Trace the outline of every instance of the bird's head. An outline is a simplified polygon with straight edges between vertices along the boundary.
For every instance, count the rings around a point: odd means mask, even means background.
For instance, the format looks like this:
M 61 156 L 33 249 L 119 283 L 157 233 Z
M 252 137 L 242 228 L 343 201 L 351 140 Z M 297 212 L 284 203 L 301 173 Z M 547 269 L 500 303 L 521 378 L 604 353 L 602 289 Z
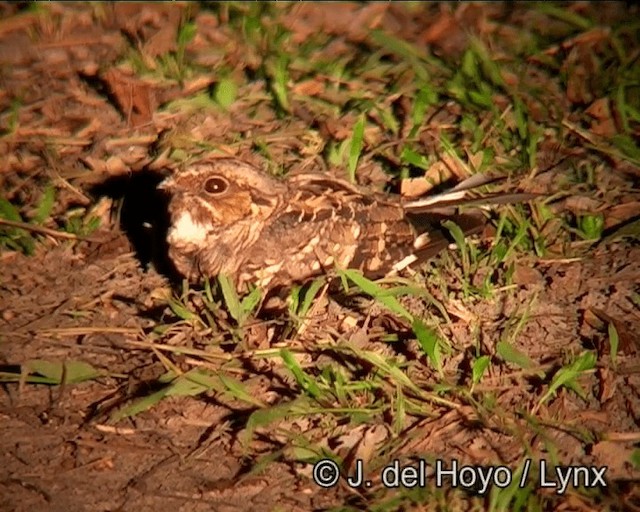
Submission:
M 261 222 L 269 217 L 281 202 L 286 190 L 286 185 L 247 163 L 232 158 L 208 158 L 189 164 L 178 170 L 159 185 L 159 189 L 169 195 L 169 210 L 172 231 L 182 239 L 195 241 L 205 238 L 208 233 L 215 232 L 241 221 Z

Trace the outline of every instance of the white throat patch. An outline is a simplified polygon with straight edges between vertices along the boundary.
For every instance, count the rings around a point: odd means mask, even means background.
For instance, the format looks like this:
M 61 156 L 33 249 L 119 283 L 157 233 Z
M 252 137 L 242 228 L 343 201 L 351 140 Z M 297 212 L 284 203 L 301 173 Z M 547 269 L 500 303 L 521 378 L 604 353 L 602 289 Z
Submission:
M 183 212 L 178 218 L 170 230 L 170 238 L 173 240 L 179 240 L 188 243 L 198 244 L 205 241 L 208 233 L 208 231 L 205 225 L 195 222 L 193 218 L 189 212 Z

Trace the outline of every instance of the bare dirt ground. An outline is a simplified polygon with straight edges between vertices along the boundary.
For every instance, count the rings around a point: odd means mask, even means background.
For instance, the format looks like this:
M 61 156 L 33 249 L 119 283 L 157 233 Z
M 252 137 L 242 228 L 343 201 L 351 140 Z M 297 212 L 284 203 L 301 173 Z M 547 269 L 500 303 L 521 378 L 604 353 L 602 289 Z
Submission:
M 465 4 L 402 5 L 372 4 L 245 5 L 53 3 L 30 8 L 17 4 L 0 4 L 0 187 L 4 200 L 0 226 L 0 510 L 183 510 L 640 510 L 640 227 L 640 86 L 637 8 L 622 3 L 580 4 L 536 10 L 533 5 Z M 291 318 L 234 321 L 221 303 L 208 313 L 202 291 L 185 292 L 164 273 L 158 230 L 165 212 L 154 191 L 159 170 L 187 153 L 211 151 L 238 156 L 277 173 L 311 168 L 344 173 L 345 166 L 332 161 L 366 109 L 368 114 L 357 178 L 363 185 L 381 189 L 391 180 L 386 170 L 407 164 L 399 143 L 411 139 L 422 154 L 433 154 L 444 131 L 462 146 L 458 160 L 442 153 L 417 169 L 478 168 L 487 147 L 497 167 L 510 172 L 523 189 L 553 196 L 546 211 L 530 209 L 532 242 L 499 263 L 477 264 L 469 276 L 458 253 L 445 254 L 420 274 L 433 301 L 409 293 L 401 302 L 411 313 L 438 322 L 438 334 L 447 342 L 440 371 L 420 348 L 411 325 L 376 302 L 357 300 L 352 308 L 325 295 L 318 298 L 302 327 Z M 454 489 L 450 481 L 441 487 L 385 489 L 380 471 L 395 458 L 406 464 L 439 459 L 488 468 L 502 464 L 518 475 L 526 459 L 555 466 L 606 467 L 606 486 L 572 486 L 564 493 L 539 486 L 540 474 L 533 472 L 525 489 Z M 364 460 L 372 485 L 353 489 L 344 482 L 325 490 L 312 480 L 313 463 L 329 453 L 352 475 L 358 458 Z M 500 112 L 495 116 L 462 92 L 474 75 L 491 76 L 490 60 L 507 65 L 489 93 Z M 418 117 L 413 82 L 423 68 L 440 96 Z M 460 85 L 420 52 L 464 69 Z M 492 365 L 476 382 L 471 377 L 482 354 Z M 301 377 L 279 349 L 290 348 L 307 377 Z M 514 147 L 497 132 L 503 128 L 524 138 Z M 603 226 L 593 238 L 581 219 Z M 522 60 L 521 76 L 506 64 Z M 489 277 L 493 287 L 486 293 L 477 292 Z M 504 91 L 518 89 L 520 104 Z M 491 55 L 483 62 L 478 40 Z

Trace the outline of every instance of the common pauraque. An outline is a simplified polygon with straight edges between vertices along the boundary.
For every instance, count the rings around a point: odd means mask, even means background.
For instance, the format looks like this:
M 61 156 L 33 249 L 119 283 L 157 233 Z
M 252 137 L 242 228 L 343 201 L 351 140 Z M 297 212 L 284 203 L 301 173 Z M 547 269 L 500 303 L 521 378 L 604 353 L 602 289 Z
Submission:
M 168 234 L 169 256 L 178 271 L 193 282 L 215 277 L 222 272 L 231 279 L 241 293 L 254 285 L 269 290 L 289 287 L 295 283 L 302 283 L 333 268 L 358 268 L 368 277 L 374 278 L 397 272 L 436 253 L 449 244 L 434 225 L 451 216 L 458 222 L 470 224 L 471 215 L 453 216 L 455 207 L 465 203 L 518 201 L 530 198 L 528 194 L 496 194 L 481 199 L 467 197 L 471 189 L 488 181 L 486 176 L 476 175 L 445 193 L 406 202 L 397 195 L 367 192 L 347 181 L 319 173 L 296 174 L 281 180 L 267 174 L 249 164 L 233 158 L 205 158 L 182 167 L 161 183 L 160 188 L 170 195 L 169 204 L 170 226 Z

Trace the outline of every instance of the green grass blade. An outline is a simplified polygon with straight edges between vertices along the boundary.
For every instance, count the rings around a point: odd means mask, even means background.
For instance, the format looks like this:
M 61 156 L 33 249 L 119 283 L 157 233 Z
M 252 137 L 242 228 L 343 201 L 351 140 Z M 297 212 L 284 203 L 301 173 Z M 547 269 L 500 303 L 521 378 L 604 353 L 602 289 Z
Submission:
M 230 79 L 222 79 L 216 86 L 214 90 L 214 99 L 222 108 L 227 109 L 235 102 L 237 95 L 237 87 L 234 81 Z
M 242 318 L 243 321 L 252 314 L 261 302 L 262 296 L 262 291 L 260 288 L 256 287 L 247 295 L 243 298 L 241 302 Z
M 42 197 L 38 205 L 34 216 L 31 220 L 36 224 L 40 224 L 46 220 L 50 216 L 52 212 L 55 200 L 55 195 L 56 191 L 54 185 L 48 185 L 45 189 Z
M 536 367 L 536 364 L 525 354 L 506 341 L 499 341 L 496 346 L 496 352 L 505 362 L 515 364 L 520 367 L 526 369 L 531 369 Z
M 482 378 L 486 372 L 490 365 L 490 357 L 486 355 L 480 357 L 475 360 L 472 366 L 472 382 L 474 386 L 479 383 Z
M 442 364 L 439 341 L 439 337 L 435 330 L 426 326 L 420 319 L 416 318 L 412 323 L 412 329 L 415 334 L 422 349 L 440 375 L 442 372 Z
M 307 288 L 303 288 L 301 292 L 302 292 L 303 296 L 301 305 L 297 308 L 297 314 L 301 317 L 305 317 L 309 311 L 318 292 L 324 285 L 326 281 L 324 276 L 313 281 Z
M 611 321 L 608 325 L 608 333 L 610 348 L 610 354 L 612 362 L 614 369 L 617 365 L 617 357 L 619 345 L 619 336 L 616 327 Z
M 4 198 L 0 197 L 0 217 L 10 221 L 18 222 L 22 222 L 22 218 L 17 208 L 10 202 Z
M 245 430 L 240 435 L 241 442 L 245 445 L 251 441 L 254 432 L 257 428 L 270 426 L 273 423 L 282 420 L 291 415 L 297 415 L 302 414 L 310 409 L 309 398 L 304 396 L 291 401 L 282 403 L 271 407 L 255 410 L 250 416 L 246 424 Z
M 29 373 L 36 373 L 49 380 L 51 384 L 78 383 L 94 379 L 103 375 L 105 373 L 96 369 L 88 363 L 81 361 L 74 361 L 54 362 L 46 360 L 31 360 L 25 364 L 24 369 Z
M 172 312 L 179 318 L 186 321 L 199 321 L 200 319 L 196 314 L 191 311 L 184 305 L 180 301 L 173 297 L 169 298 L 167 303 Z
M 132 403 L 116 411 L 110 415 L 110 421 L 116 423 L 126 418 L 134 416 L 149 409 L 161 401 L 167 394 L 167 388 L 164 388 L 151 394 L 136 400 Z
M 225 274 L 219 274 L 217 278 L 220 285 L 223 296 L 228 312 L 236 322 L 241 323 L 244 318 L 242 306 L 234 284 Z
M 415 385 L 400 367 L 393 365 L 379 354 L 369 351 L 358 349 L 352 346 L 348 347 L 353 351 L 356 356 L 366 361 L 377 368 L 380 372 L 388 377 L 397 384 L 405 387 L 411 390 L 417 394 L 422 394 L 422 390 Z
M 576 359 L 573 363 L 558 370 L 554 376 L 548 390 L 539 400 L 539 405 L 543 404 L 546 400 L 556 393 L 561 386 L 570 387 L 580 393 L 580 389 L 577 385 L 576 379 L 584 372 L 594 368 L 597 360 L 595 352 L 591 351 L 586 351 Z
M 265 405 L 262 401 L 255 397 L 249 392 L 244 384 L 240 381 L 222 373 L 219 373 L 218 377 L 223 385 L 227 388 L 228 392 L 235 398 L 258 407 L 265 407 Z
M 362 150 L 364 134 L 365 117 L 363 113 L 359 118 L 354 127 L 353 133 L 350 144 L 348 164 L 348 172 L 350 181 L 355 183 L 355 174 Z
M 450 233 L 459 249 L 461 253 L 464 274 L 467 275 L 469 271 L 470 261 L 468 248 L 466 238 L 464 233 L 460 227 L 452 221 L 448 220 L 441 223 Z
M 280 349 L 280 355 L 283 361 L 296 380 L 299 386 L 304 390 L 312 397 L 316 399 L 320 397 L 321 393 L 320 389 L 313 379 L 306 374 L 297 361 L 291 352 L 286 349 Z
M 178 377 L 171 382 L 167 388 L 166 392 L 166 396 L 195 396 L 205 392 L 213 390 L 220 391 L 221 387 L 219 382 L 209 371 L 199 368 L 195 368 Z
M 339 270 L 338 274 L 347 278 L 365 293 L 373 298 L 394 313 L 410 321 L 414 320 L 412 316 L 400 303 L 394 296 L 389 294 L 382 288 L 374 282 L 363 276 L 359 271 L 353 269 Z

